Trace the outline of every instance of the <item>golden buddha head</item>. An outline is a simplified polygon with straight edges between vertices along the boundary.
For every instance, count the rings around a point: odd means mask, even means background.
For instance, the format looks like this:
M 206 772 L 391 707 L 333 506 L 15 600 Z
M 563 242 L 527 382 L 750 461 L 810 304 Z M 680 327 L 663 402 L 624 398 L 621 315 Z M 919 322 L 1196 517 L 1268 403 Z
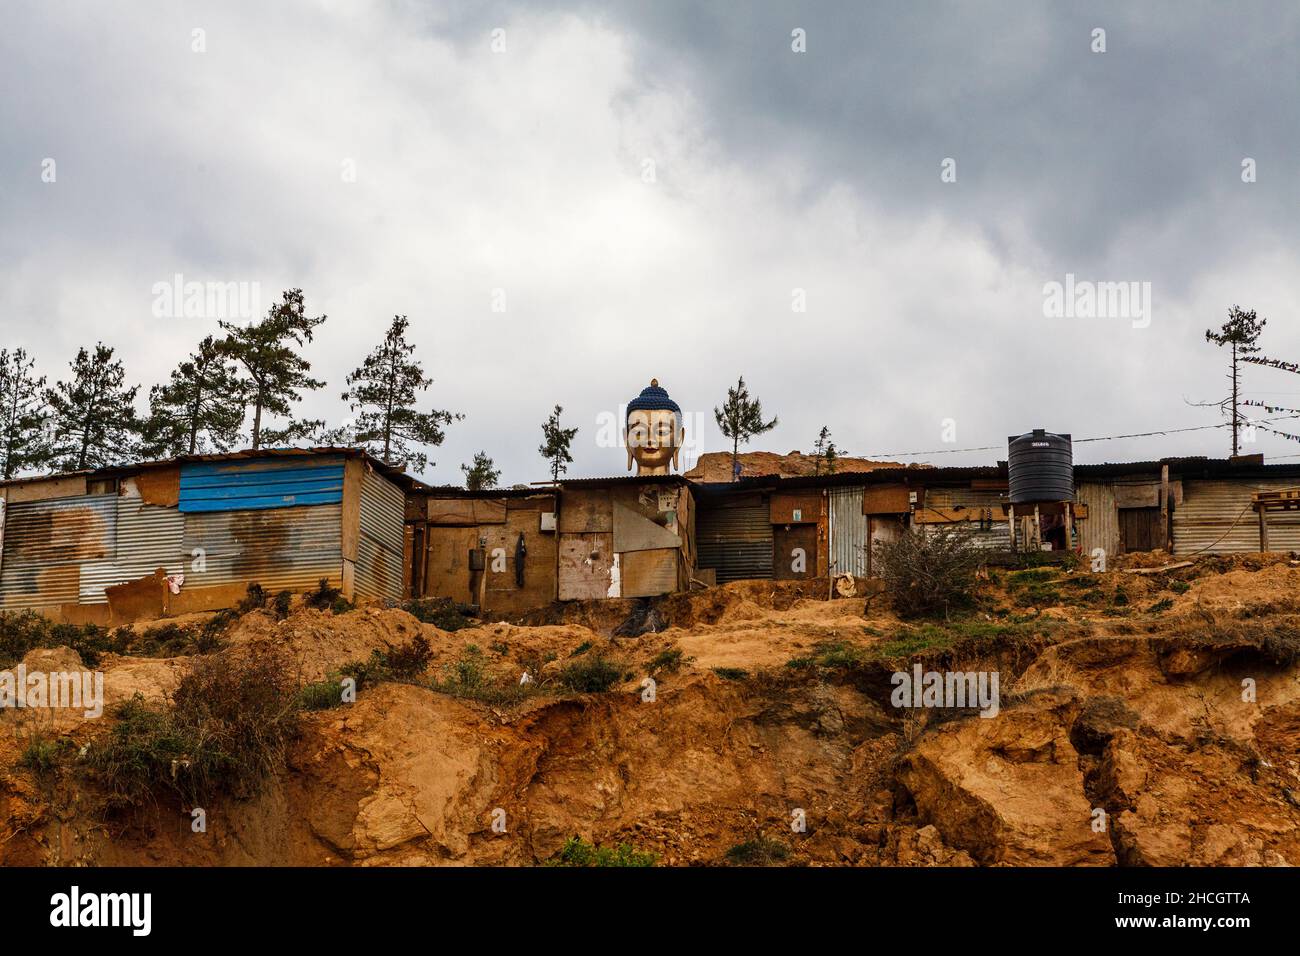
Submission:
M 626 442 L 628 454 L 628 470 L 636 462 L 638 474 L 661 475 L 670 473 L 670 461 L 673 468 L 679 467 L 679 454 L 685 435 L 680 408 L 658 384 L 657 379 L 652 379 L 650 385 L 628 404 L 626 416 Z

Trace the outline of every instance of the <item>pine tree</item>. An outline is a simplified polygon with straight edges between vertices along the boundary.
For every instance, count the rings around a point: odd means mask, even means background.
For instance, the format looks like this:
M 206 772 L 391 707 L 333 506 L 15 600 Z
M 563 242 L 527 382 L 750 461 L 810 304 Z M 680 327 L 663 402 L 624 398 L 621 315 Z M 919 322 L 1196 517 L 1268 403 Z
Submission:
M 228 358 L 222 344 L 209 335 L 199 344 L 198 349 L 172 371 L 168 384 L 152 387 L 149 398 L 151 411 L 144 430 L 146 455 L 158 457 L 213 451 L 224 452 L 237 444 L 245 410 L 237 368 Z
M 466 489 L 476 491 L 496 488 L 501 471 L 494 468 L 494 462 L 484 451 L 476 453 L 471 465 L 462 464 L 460 468 L 465 473 Z
M 720 408 L 715 407 L 715 419 L 724 436 L 733 440 L 732 472 L 734 481 L 739 478 L 740 469 L 738 457 L 740 445 L 746 443 L 753 437 L 773 429 L 779 423 L 776 416 L 769 422 L 764 422 L 760 400 L 756 398 L 751 399 L 742 375 L 735 388 L 728 388 L 727 402 Z
M 121 361 L 113 359 L 114 349 L 97 342 L 92 354 L 82 347 L 70 367 L 73 372 L 71 381 L 58 381 L 54 388 L 45 391 L 53 422 L 51 458 L 56 468 L 71 471 L 99 467 L 128 460 L 136 453 L 140 423 L 133 405 L 140 386 L 124 387 L 124 371 Z
M 272 306 L 264 320 L 244 326 L 224 321 L 219 324 L 228 335 L 221 345 L 222 350 L 242 366 L 245 377 L 241 383 L 246 400 L 253 407 L 252 448 L 259 449 L 264 444 L 287 444 L 310 435 L 325 426 L 322 420 L 293 420 L 292 404 L 301 400 L 300 390 L 315 390 L 326 384 L 310 377 L 310 365 L 297 351 L 313 339 L 314 329 L 326 321 L 326 316 L 306 317 L 302 289 L 292 289 L 283 293 L 283 301 Z M 282 429 L 267 428 L 262 419 L 268 413 L 290 419 Z
M 349 389 L 341 395 L 353 411 L 361 410 L 355 424 L 355 442 L 390 464 L 404 464 L 416 471 L 423 471 L 430 463 L 427 455 L 410 447 L 414 445 L 440 446 L 445 437 L 444 426 L 464 416 L 444 410 L 416 411 L 418 393 L 428 390 L 433 380 L 425 376 L 421 364 L 413 358 L 415 346 L 405 340 L 405 334 L 409 324 L 406 316 L 395 315 L 383 340 L 346 379 Z
M 46 377 L 35 377 L 33 371 L 35 362 L 22 348 L 11 351 L 0 349 L 0 478 L 7 480 L 14 477 L 22 470 L 43 468 L 48 462 L 49 452 L 42 430 L 48 416 L 44 392 Z
M 544 442 L 538 449 L 540 455 L 549 461 L 553 480 L 557 482 L 559 478 L 567 469 L 567 465 L 574 460 L 570 453 L 571 443 L 579 428 L 564 429 L 560 426 L 561 406 L 557 404 L 547 421 L 541 426 L 544 434 Z
M 1239 452 L 1239 426 L 1241 419 L 1239 396 L 1239 364 L 1243 357 L 1260 351 L 1257 342 L 1267 321 L 1257 318 L 1255 310 L 1245 311 L 1234 304 L 1228 314 L 1228 319 L 1218 332 L 1206 330 L 1206 340 L 1220 346 L 1231 345 L 1230 381 L 1232 389 L 1230 397 L 1218 404 L 1231 407 L 1232 455 L 1237 456 Z
M 814 446 L 814 475 L 819 475 L 824 467 L 827 474 L 833 474 L 835 469 L 835 463 L 842 453 L 835 445 L 831 437 L 831 433 L 827 427 L 823 425 Z

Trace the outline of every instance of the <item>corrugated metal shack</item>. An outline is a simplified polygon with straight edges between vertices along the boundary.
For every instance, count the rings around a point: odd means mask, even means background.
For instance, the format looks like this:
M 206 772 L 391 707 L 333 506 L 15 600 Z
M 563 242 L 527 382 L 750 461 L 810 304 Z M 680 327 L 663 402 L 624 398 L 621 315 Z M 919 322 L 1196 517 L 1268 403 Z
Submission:
M 696 564 L 695 503 L 689 481 L 677 475 L 664 475 L 570 480 L 559 482 L 557 586 L 559 600 L 611 597 L 650 597 L 688 589 Z
M 656 596 L 688 588 L 695 565 L 694 504 L 688 480 L 672 475 L 565 480 L 549 487 L 471 492 L 457 488 L 417 487 L 407 499 L 408 594 L 413 597 L 440 596 L 478 605 L 485 610 L 506 613 L 525 610 L 557 600 Z
M 410 597 L 446 597 L 494 611 L 513 612 L 547 604 L 557 598 L 556 577 L 555 491 L 551 490 L 518 489 L 471 492 L 458 488 L 420 486 L 409 492 L 406 503 L 406 594 Z
M 409 478 L 358 450 L 327 448 L 271 450 L 178 458 L 5 483 L 0 492 L 0 610 L 33 609 L 61 621 L 111 623 L 233 606 L 255 582 L 269 591 L 313 589 L 323 577 L 349 598 L 400 598 L 403 578 L 403 508 Z
M 748 478 L 736 483 L 717 483 L 694 485 L 698 500 L 696 538 L 700 570 L 706 572 L 705 580 L 714 580 L 718 583 L 744 579 L 806 580 L 826 575 L 830 559 L 830 502 L 826 487 L 813 479 Z
M 694 483 L 678 476 L 642 476 L 567 480 L 549 486 L 477 492 L 410 483 L 405 504 L 405 593 L 409 596 L 445 596 L 500 612 L 520 611 L 558 600 L 654 596 L 705 584 L 747 579 L 804 580 L 848 572 L 859 578 L 874 575 L 872 546 L 911 530 L 962 526 L 990 553 L 1010 553 L 1013 533 L 1017 550 L 1036 543 L 1031 516 L 1017 513 L 1014 529 L 1008 519 L 1006 463 L 987 466 L 938 468 L 920 466 L 797 478 L 751 477 L 732 483 Z M 1163 548 L 1179 554 L 1258 550 L 1261 538 L 1252 494 L 1300 487 L 1300 465 L 1264 465 L 1256 459 L 1171 458 L 1157 461 L 1076 466 L 1070 541 L 1085 555 L 1100 547 L 1109 555 Z M 1270 515 L 1270 545 L 1275 550 L 1300 549 L 1300 501 L 1293 510 Z

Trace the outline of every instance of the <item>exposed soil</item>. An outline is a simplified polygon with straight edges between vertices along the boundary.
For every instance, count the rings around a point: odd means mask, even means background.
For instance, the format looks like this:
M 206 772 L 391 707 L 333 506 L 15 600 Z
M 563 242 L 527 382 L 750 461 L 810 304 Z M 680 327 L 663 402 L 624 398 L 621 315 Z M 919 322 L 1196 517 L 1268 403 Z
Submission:
M 445 632 L 399 609 L 365 607 L 338 615 L 297 606 L 283 621 L 262 610 L 243 616 L 226 636 L 230 646 L 267 642 L 288 650 L 304 683 L 325 679 L 344 665 L 425 637 L 434 655 L 421 682 L 366 685 L 354 703 L 309 713 L 284 765 L 253 799 L 222 798 L 206 808 L 208 832 L 192 833 L 190 809 L 161 800 L 127 815 L 105 816 L 102 797 L 78 770 L 75 750 L 113 724 L 65 712 L 6 711 L 0 715 L 0 861 L 10 864 L 103 865 L 188 864 L 331 865 L 538 864 L 573 837 L 655 853 L 661 865 L 724 864 L 748 840 L 778 841 L 786 865 L 1279 865 L 1300 863 L 1300 589 L 1300 570 L 1285 556 L 1206 560 L 1162 575 L 994 572 L 972 613 L 947 625 L 900 622 L 882 598 L 826 600 L 825 583 L 742 582 L 656 602 L 668 628 L 631 639 L 612 636 L 632 602 L 591 602 Z M 903 710 L 890 705 L 891 675 L 916 663 L 928 670 L 997 670 L 1001 684 L 999 713 Z M 101 663 L 108 709 L 135 693 L 164 701 L 189 662 L 108 655 Z M 470 653 L 490 681 L 516 687 L 524 670 L 543 691 L 500 706 L 431 688 Z M 621 678 L 604 694 L 563 692 L 557 674 L 590 654 L 616 661 Z M 54 772 L 37 775 L 19 760 L 38 730 L 70 741 L 69 756 Z M 30 652 L 28 670 L 77 669 L 76 653 L 64 648 Z M 504 811 L 505 833 L 492 830 L 497 810 Z M 644 700 L 649 674 L 655 675 L 654 701 Z

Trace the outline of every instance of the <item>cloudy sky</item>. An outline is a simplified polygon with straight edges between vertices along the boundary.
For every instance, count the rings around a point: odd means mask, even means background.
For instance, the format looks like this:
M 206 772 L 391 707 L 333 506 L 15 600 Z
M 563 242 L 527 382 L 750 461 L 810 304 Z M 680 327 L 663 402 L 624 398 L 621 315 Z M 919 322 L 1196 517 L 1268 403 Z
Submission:
M 1300 362 L 1300 7 L 1293 3 L 814 3 L 126 2 L 8 4 L 0 40 L 0 345 L 26 347 L 53 379 L 82 344 L 112 344 L 144 392 L 217 325 L 217 317 L 156 317 L 154 285 L 173 280 L 257 284 L 262 312 L 285 288 L 302 287 L 310 313 L 330 316 L 305 354 L 329 385 L 303 402 L 304 413 L 341 421 L 343 379 L 401 312 L 434 383 L 427 403 L 462 412 L 425 478 L 451 484 L 477 449 L 495 457 L 507 483 L 544 479 L 539 425 L 557 401 L 578 432 L 571 475 L 621 474 L 626 462 L 599 427 L 655 376 L 684 408 L 700 450 L 724 448 L 710 411 L 740 373 L 781 425 L 750 447 L 807 451 L 823 423 L 847 452 L 864 456 L 1000 445 L 1000 449 L 904 457 L 954 465 L 996 461 L 1007 436 L 1036 426 L 1091 437 L 1215 424 L 1219 411 L 1189 404 L 1224 397 L 1226 358 L 1203 338 L 1235 302 L 1268 317 L 1264 352 Z M 1146 315 L 1045 315 L 1045 284 L 1075 281 L 1150 283 Z M 1228 452 L 1224 429 L 1078 445 L 1080 462 Z M 1300 408 L 1300 376 L 1248 367 L 1247 397 Z M 1300 456 L 1300 444 L 1262 431 L 1247 451 Z

